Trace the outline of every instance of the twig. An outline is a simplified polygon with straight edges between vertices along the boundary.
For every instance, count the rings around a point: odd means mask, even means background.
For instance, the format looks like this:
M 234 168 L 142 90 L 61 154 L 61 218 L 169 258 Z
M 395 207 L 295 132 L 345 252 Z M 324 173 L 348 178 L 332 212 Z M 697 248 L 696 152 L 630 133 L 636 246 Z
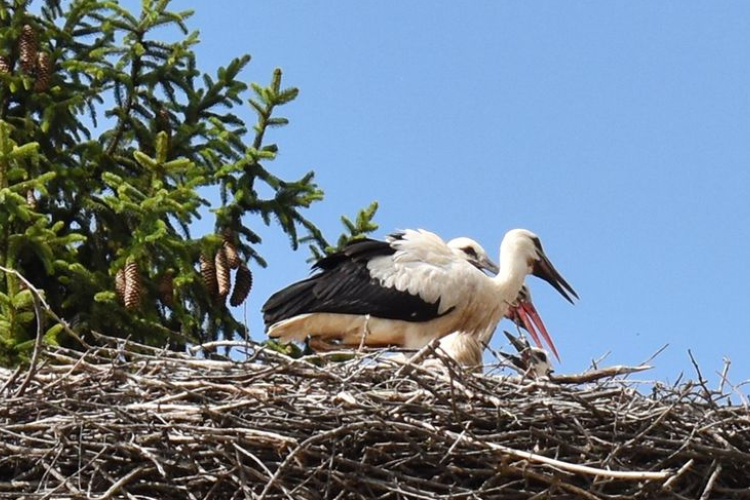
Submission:
M 721 472 L 722 468 L 721 463 L 716 463 L 703 491 L 700 497 L 700 500 L 707 500 L 710 496 L 711 492 L 718 477 Z
M 402 362 L 402 365 L 393 376 L 397 378 L 405 376 L 415 369 L 419 368 L 419 364 L 430 354 L 435 354 L 435 349 L 438 344 L 438 340 L 434 340 L 429 343 L 417 351 L 413 356 L 409 357 L 406 361 Z
M 731 363 L 731 359 L 727 357 L 724 357 L 723 360 L 724 363 L 722 371 L 720 375 L 720 384 L 718 389 L 719 393 L 723 393 L 724 389 L 724 386 L 727 381 L 727 376 Z
M 662 488 L 665 490 L 671 490 L 676 481 L 682 477 L 688 470 L 690 470 L 695 462 L 695 460 L 691 458 L 690 460 L 686 462 L 683 466 L 678 469 L 676 473 L 663 484 Z
M 188 353 L 195 354 L 200 351 L 215 349 L 219 347 L 250 348 L 257 348 L 259 344 L 249 341 L 243 340 L 239 341 L 227 340 L 217 340 L 219 341 L 205 342 L 188 348 Z
M 0 394 L 1 394 L 16 380 L 23 369 L 23 367 L 19 365 L 12 373 L 0 389 Z
M 641 365 L 646 365 L 650 363 L 657 357 L 665 350 L 668 348 L 669 344 L 668 343 L 663 345 L 655 352 L 648 358 L 641 363 Z
M 713 404 L 713 399 L 710 391 L 707 386 L 707 382 L 702 375 L 700 368 L 692 353 L 693 352 L 688 348 L 688 353 L 692 364 L 697 374 L 698 378 L 698 384 L 703 388 L 704 396 L 705 400 L 711 404 Z
M 588 383 L 607 378 L 645 371 L 654 368 L 650 365 L 628 366 L 617 365 L 595 370 L 590 370 L 580 374 L 562 375 L 550 375 L 549 380 L 557 383 L 574 384 Z
M 604 361 L 607 357 L 608 358 L 611 353 L 611 351 L 607 351 L 597 359 L 595 360 L 592 359 L 591 366 L 592 364 L 593 369 L 597 370 L 600 363 Z
M 105 491 L 103 495 L 94 498 L 94 500 L 107 500 L 116 494 L 126 485 L 132 480 L 138 476 L 143 472 L 150 468 L 142 464 L 141 466 L 137 467 L 112 484 L 109 489 Z
M 23 282 L 26 287 L 30 290 L 32 297 L 32 303 L 34 308 L 36 320 L 36 334 L 34 347 L 28 371 L 24 379 L 16 391 L 17 395 L 22 395 L 27 387 L 30 380 L 36 371 L 38 359 L 43 337 L 44 319 L 41 309 L 40 304 L 42 300 L 40 293 L 28 280 L 17 271 L 0 266 L 0 270 L 8 274 L 12 274 L 18 279 Z

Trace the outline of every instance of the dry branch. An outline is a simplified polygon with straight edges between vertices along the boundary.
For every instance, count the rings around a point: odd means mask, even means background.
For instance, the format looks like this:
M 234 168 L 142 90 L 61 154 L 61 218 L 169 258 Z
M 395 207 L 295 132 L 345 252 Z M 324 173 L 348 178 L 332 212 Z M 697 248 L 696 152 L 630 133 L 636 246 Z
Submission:
M 363 352 L 346 362 L 328 363 L 326 355 L 295 360 L 253 343 L 232 343 L 243 350 L 247 361 L 205 359 L 95 334 L 97 345 L 82 353 L 64 348 L 47 348 L 33 373 L 0 369 L 0 494 L 4 498 L 152 498 L 357 499 L 488 498 L 687 499 L 750 498 L 750 414 L 745 407 L 726 404 L 728 395 L 699 383 L 668 387 L 657 384 L 651 391 L 622 377 L 641 368 L 613 367 L 547 381 L 464 372 L 448 360 L 438 373 L 404 359 L 382 360 L 383 352 Z M 441 360 L 440 349 L 426 348 L 419 356 Z

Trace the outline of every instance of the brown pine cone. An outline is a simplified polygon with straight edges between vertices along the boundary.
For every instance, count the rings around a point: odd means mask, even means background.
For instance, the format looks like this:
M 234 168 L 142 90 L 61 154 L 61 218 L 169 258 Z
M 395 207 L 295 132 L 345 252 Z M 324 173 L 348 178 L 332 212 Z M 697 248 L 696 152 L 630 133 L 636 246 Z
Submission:
M 156 114 L 156 121 L 158 130 L 167 132 L 168 135 L 171 135 L 171 128 L 170 115 L 168 110 L 164 107 L 160 107 Z
M 21 67 L 24 72 L 29 74 L 33 72 L 35 68 L 37 60 L 37 52 L 38 48 L 36 34 L 32 26 L 28 24 L 23 26 L 21 34 L 18 41 L 19 59 Z
M 252 287 L 253 279 L 252 273 L 244 263 L 241 263 L 238 268 L 235 277 L 234 289 L 230 298 L 230 306 L 237 306 L 244 302 L 248 295 Z
M 39 52 L 37 57 L 36 66 L 36 79 L 34 87 L 35 92 L 44 92 L 48 90 L 50 85 L 52 66 L 49 54 L 45 52 Z
M 38 201 L 36 197 L 35 193 L 33 189 L 31 189 L 26 192 L 26 198 L 27 206 L 28 206 L 34 210 L 38 209 Z
M 216 270 L 216 278 L 218 286 L 218 295 L 223 298 L 229 294 L 231 283 L 230 269 L 228 263 L 226 254 L 222 248 L 216 254 L 214 262 Z
M 131 261 L 126 264 L 125 271 L 125 279 L 124 302 L 126 309 L 131 311 L 137 308 L 140 303 L 142 292 L 142 286 L 137 262 Z
M 0 74 L 7 74 L 11 72 L 11 66 L 10 61 L 7 57 L 3 56 L 0 56 Z
M 227 239 L 223 244 L 223 250 L 226 255 L 228 264 L 231 269 L 235 269 L 239 268 L 242 263 L 242 261 L 236 248 L 232 242 Z
M 125 292 L 125 270 L 121 268 L 117 272 L 115 276 L 115 289 L 117 296 L 120 301 L 124 302 Z
M 157 288 L 162 303 L 169 308 L 173 308 L 174 304 L 174 272 L 170 270 L 162 275 L 158 283 Z
M 218 295 L 218 286 L 216 276 L 216 269 L 213 260 L 201 254 L 200 259 L 200 270 L 204 284 L 208 293 L 212 298 L 216 298 Z

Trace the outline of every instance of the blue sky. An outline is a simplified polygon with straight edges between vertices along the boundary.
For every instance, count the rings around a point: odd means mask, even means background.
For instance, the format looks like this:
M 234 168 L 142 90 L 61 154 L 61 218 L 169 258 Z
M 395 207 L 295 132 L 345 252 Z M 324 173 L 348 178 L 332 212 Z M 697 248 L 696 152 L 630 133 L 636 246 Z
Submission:
M 731 381 L 750 380 L 748 303 L 750 288 L 750 2 L 667 1 L 599 2 L 474 2 L 420 1 L 344 2 L 222 0 L 217 4 L 175 0 L 172 7 L 197 9 L 189 27 L 200 30 L 199 67 L 211 72 L 243 52 L 254 57 L 244 76 L 247 81 L 268 82 L 273 67 L 282 67 L 287 85 L 300 87 L 300 97 L 283 111 L 292 123 L 270 136 L 281 148 L 272 169 L 283 178 L 294 178 L 312 169 L 327 198 L 307 212 L 331 239 L 340 233 L 339 215 L 350 214 L 374 200 L 380 202 L 378 238 L 398 228 L 427 228 L 447 238 L 464 235 L 478 239 L 495 259 L 504 232 L 519 226 L 538 233 L 551 260 L 582 297 L 573 307 L 542 281 L 529 277 L 536 304 L 563 355 L 557 372 L 578 372 L 608 352 L 605 364 L 638 364 L 666 343 L 670 346 L 655 361 L 657 369 L 638 378 L 674 381 L 681 373 L 696 378 L 686 350 L 690 348 L 714 387 L 725 357 L 731 358 Z M 270 267 L 255 270 L 255 285 L 246 309 L 237 313 L 248 320 L 254 339 L 264 339 L 259 309 L 270 293 L 308 274 L 307 249 L 294 252 L 276 228 L 263 229 L 258 218 L 247 221 L 266 238 L 260 249 Z

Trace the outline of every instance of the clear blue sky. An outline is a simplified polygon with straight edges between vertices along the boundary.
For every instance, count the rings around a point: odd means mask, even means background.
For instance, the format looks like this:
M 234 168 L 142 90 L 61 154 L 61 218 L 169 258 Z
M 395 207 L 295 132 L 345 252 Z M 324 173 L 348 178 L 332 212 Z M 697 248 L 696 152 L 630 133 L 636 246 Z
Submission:
M 670 347 L 656 359 L 657 369 L 638 378 L 674 381 L 681 372 L 696 377 L 686 350 L 691 349 L 714 387 L 725 356 L 732 359 L 730 378 L 737 383 L 750 378 L 750 54 L 750 2 L 632 1 L 607 2 L 283 1 L 223 0 L 217 3 L 174 0 L 173 7 L 197 9 L 189 27 L 200 30 L 199 67 L 210 72 L 242 52 L 254 56 L 244 78 L 266 83 L 274 66 L 284 69 L 285 83 L 302 89 L 298 100 L 284 110 L 292 124 L 273 133 L 281 152 L 272 169 L 288 179 L 314 169 L 327 198 L 307 212 L 331 239 L 340 233 L 339 215 L 352 214 L 372 200 L 380 202 L 378 238 L 398 228 L 428 228 L 447 238 L 464 235 L 478 239 L 495 259 L 504 232 L 517 226 L 539 234 L 552 261 L 582 297 L 573 307 L 545 283 L 529 277 L 535 301 L 562 354 L 558 372 L 578 372 L 609 351 L 605 364 L 638 364 L 666 343 Z M 259 219 L 244 221 L 266 237 L 260 251 L 271 265 L 255 270 L 255 286 L 246 309 L 237 312 L 248 319 L 254 339 L 264 339 L 259 307 L 272 292 L 308 274 L 307 249 L 293 252 L 275 227 L 263 230 Z

